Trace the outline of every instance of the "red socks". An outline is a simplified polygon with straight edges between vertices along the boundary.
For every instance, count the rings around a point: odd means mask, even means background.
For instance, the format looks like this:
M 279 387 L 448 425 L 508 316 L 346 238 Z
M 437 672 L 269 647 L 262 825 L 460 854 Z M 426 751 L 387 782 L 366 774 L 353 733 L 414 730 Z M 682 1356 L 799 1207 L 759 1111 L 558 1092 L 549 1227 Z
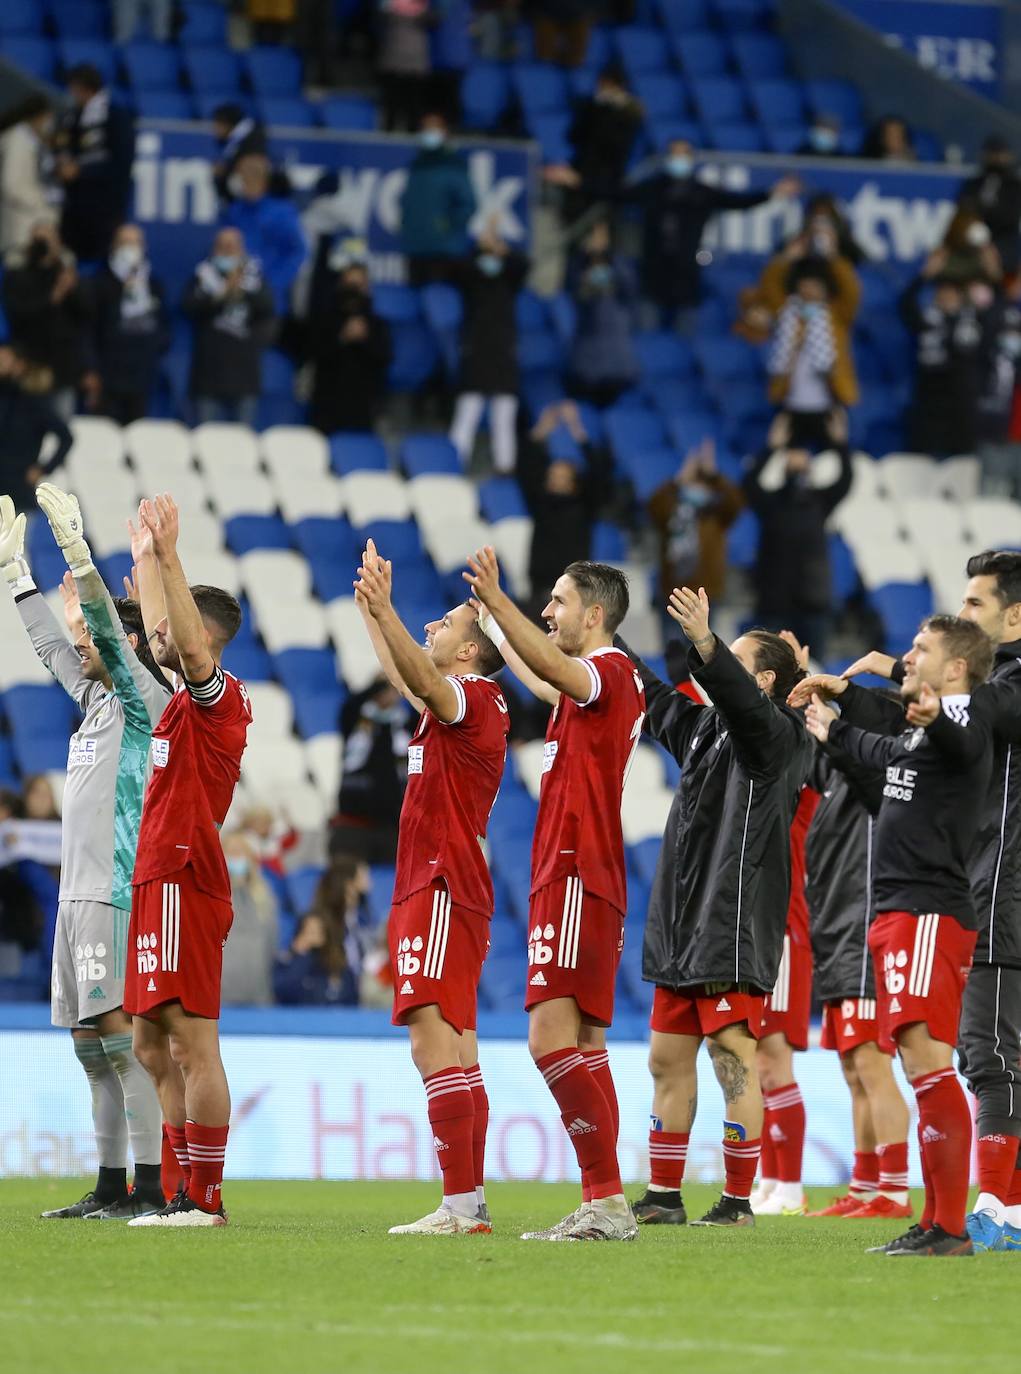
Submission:
M 770 1112 L 765 1108 L 764 1113 L 761 1142 L 760 1163 L 760 1177 L 764 1179 L 777 1180 L 777 1158 L 776 1151 L 770 1131 Z
M 805 1108 L 798 1084 L 794 1082 L 763 1095 L 764 1108 L 763 1143 L 767 1141 L 771 1147 L 772 1161 L 767 1154 L 768 1169 L 763 1164 L 763 1177 L 773 1178 L 781 1182 L 800 1183 L 806 1124 Z
M 1006 1205 L 1014 1177 L 1018 1158 L 1019 1141 L 1017 1137 L 998 1134 L 980 1135 L 977 1141 L 977 1158 L 979 1189 L 981 1193 L 988 1193 Z
M 604 1050 L 582 1050 L 581 1053 L 586 1066 L 602 1092 L 610 1111 L 615 1147 L 619 1133 L 619 1105 L 608 1061 L 608 1053 Z M 590 1201 L 592 1197 L 590 1182 L 587 1175 L 583 1173 L 582 1180 L 582 1201 Z
M 616 1152 L 616 1135 L 610 1106 L 594 1075 L 589 1071 L 579 1049 L 572 1047 L 552 1052 L 535 1061 L 558 1105 L 565 1128 L 571 1138 L 590 1201 L 620 1194 L 622 1189 Z
M 689 1142 L 689 1133 L 677 1133 L 651 1129 L 649 1133 L 650 1185 L 657 1190 L 670 1191 L 679 1191 L 683 1181 Z
M 424 1079 L 428 1105 L 428 1114 L 438 1161 L 442 1173 L 444 1197 L 475 1192 L 475 1168 L 473 1139 L 474 1113 L 473 1093 L 469 1087 L 465 1071 L 459 1064 L 433 1074 Z
M 952 1235 L 964 1234 L 968 1188 L 972 1122 L 965 1095 L 951 1067 L 916 1078 L 912 1084 L 919 1109 L 919 1136 L 924 1173 L 927 1177 L 926 1196 L 926 1217 L 929 1213 L 929 1183 L 932 1190 L 932 1221 Z
M 876 1157 L 878 1161 L 878 1186 L 880 1193 L 896 1201 L 904 1201 L 908 1187 L 908 1148 L 907 1141 L 881 1145 L 877 1147 Z
M 177 1169 L 186 1189 L 190 1181 L 191 1169 L 188 1144 L 186 1134 L 186 1127 L 178 1127 L 166 1123 L 163 1128 L 165 1145 L 168 1141 L 177 1165 Z M 171 1197 L 176 1195 L 176 1187 Z M 163 1190 L 166 1192 L 166 1183 Z
M 473 1152 L 473 1164 L 476 1188 L 484 1186 L 484 1171 L 485 1149 L 489 1118 L 489 1101 L 482 1075 L 480 1066 L 477 1064 L 464 1071 L 472 1098 L 473 1108 L 472 1148 Z
M 188 1154 L 190 1161 L 190 1177 L 188 1183 L 188 1197 L 201 1209 L 208 1212 L 216 1212 L 221 1204 L 221 1189 L 229 1125 L 205 1126 L 188 1120 L 185 1127 Z
M 163 1122 L 162 1131 L 161 1176 L 161 1186 L 166 1202 L 172 1201 L 181 1187 L 186 1185 L 185 1168 L 191 1169 L 188 1164 L 187 1147 L 183 1128 L 172 1127 Z M 183 1166 L 172 1139 L 171 1131 L 180 1137 L 179 1145 L 184 1157 Z
M 855 1151 L 853 1169 L 848 1192 L 857 1197 L 866 1197 L 874 1193 L 879 1188 L 880 1166 L 880 1159 L 878 1151 L 870 1152 Z M 906 1142 L 905 1144 L 905 1162 L 906 1160 Z
M 734 1198 L 746 1199 L 750 1197 L 755 1176 L 758 1166 L 761 1148 L 761 1139 L 743 1140 L 732 1138 L 725 1132 L 723 1143 L 725 1173 L 724 1194 Z

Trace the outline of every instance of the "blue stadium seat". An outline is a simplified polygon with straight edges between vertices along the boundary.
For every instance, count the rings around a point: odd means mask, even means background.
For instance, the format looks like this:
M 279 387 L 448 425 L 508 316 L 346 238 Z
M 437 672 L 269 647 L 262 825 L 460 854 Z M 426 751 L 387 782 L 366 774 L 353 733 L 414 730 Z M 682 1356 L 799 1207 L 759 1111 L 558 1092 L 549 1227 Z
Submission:
M 9 727 L 15 759 L 22 774 L 66 768 L 68 740 L 80 721 L 80 716 L 73 703 L 61 687 L 55 685 L 36 685 L 11 686 L 3 694 L 3 708 Z
M 224 522 L 224 529 L 227 545 L 235 554 L 240 555 L 253 550 L 276 549 L 291 549 L 291 542 L 287 526 L 278 515 L 242 514 L 233 517 Z
M 458 289 L 446 283 L 436 282 L 427 285 L 420 290 L 420 302 L 423 315 L 433 333 L 437 345 L 441 353 L 445 369 L 452 376 L 458 371 L 460 356 L 460 337 L 463 312 L 463 301 L 461 293 Z
M 638 332 L 634 337 L 634 346 L 643 378 L 661 378 L 677 379 L 692 375 L 694 368 L 694 358 L 691 347 L 685 339 L 670 331 Z
M 922 162 L 943 162 L 945 155 L 943 146 L 939 139 L 929 131 L 917 130 L 913 134 L 913 139 L 918 158 Z
M 362 543 L 369 538 L 373 539 L 385 557 L 392 560 L 411 583 L 410 565 L 425 560 L 417 524 L 412 520 L 381 520 L 355 529 L 356 536 Z
M 273 663 L 265 649 L 256 643 L 252 642 L 247 644 L 237 645 L 233 643 L 227 648 L 225 666 L 230 672 L 245 682 L 269 682 L 274 680 Z
M 722 151 L 754 153 L 762 152 L 765 147 L 762 131 L 757 124 L 745 121 L 737 122 L 719 122 L 705 119 L 704 126 L 707 136 L 707 145 Z
M 192 96 L 199 120 L 211 121 L 217 109 L 225 103 L 236 104 L 247 117 L 255 113 L 250 97 L 236 90 L 227 90 L 213 88 L 206 90 L 192 90 Z
M 757 557 L 759 538 L 759 521 L 752 511 L 744 509 L 731 526 L 727 534 L 727 549 L 728 561 L 734 566 L 747 570 L 753 569 Z
M 763 123 L 792 124 L 804 120 L 806 113 L 804 94 L 801 83 L 788 79 L 750 80 L 748 87 L 751 104 Z
M 646 132 L 654 152 L 663 152 L 672 141 L 683 140 L 696 147 L 703 146 L 703 133 L 700 126 L 695 121 L 657 118 L 649 121 Z
M 550 64 L 530 62 L 515 64 L 511 70 L 511 83 L 521 109 L 526 119 L 538 115 L 562 112 L 569 107 L 569 96 L 566 79 L 563 70 Z
M 518 959 L 519 967 L 524 968 L 523 960 L 526 956 L 527 944 L 525 933 L 521 926 L 507 915 L 496 915 L 490 924 L 489 933 L 490 942 L 486 960 Z
M 11 739 L 6 735 L 0 735 L 0 787 L 17 786 L 17 770 L 14 758 Z
M 289 356 L 277 349 L 267 349 L 263 355 L 262 364 L 262 391 L 264 395 L 275 396 L 293 396 L 295 367 L 293 362 Z
M 495 1011 L 520 1010 L 524 988 L 526 966 L 520 952 L 515 955 L 494 956 L 486 959 L 482 971 L 480 987 L 491 1009 Z
M 804 123 L 798 124 L 766 124 L 763 128 L 763 136 L 767 150 L 774 153 L 788 156 L 799 152 L 808 142 L 808 130 Z
M 292 528 L 295 543 L 310 565 L 314 589 L 321 601 L 328 602 L 340 596 L 350 596 L 354 570 L 357 565 L 364 542 L 357 538 L 346 519 L 333 517 L 309 517 L 295 523 Z
M 762 361 L 754 347 L 734 335 L 703 335 L 696 338 L 695 349 L 705 379 L 714 389 L 739 381 L 753 381 L 762 376 Z
M 614 36 L 617 58 L 632 81 L 637 73 L 662 71 L 668 66 L 666 49 L 661 31 L 654 28 L 646 28 L 635 25 L 627 25 L 615 29 Z
M 661 840 L 654 838 L 649 838 L 629 847 L 628 854 L 631 869 L 647 886 L 651 885 L 655 872 L 662 844 Z
M 110 6 L 97 0 L 47 0 L 46 10 L 54 30 L 62 39 L 106 39 L 109 35 L 109 16 Z
M 321 102 L 319 107 L 321 120 L 325 127 L 336 130 L 373 131 L 377 128 L 377 110 L 374 102 L 368 99 L 355 97 L 332 97 Z
M 492 841 L 505 836 L 530 837 L 533 831 L 537 805 L 508 769 L 489 818 L 488 833 Z
M 671 441 L 679 452 L 685 454 L 708 440 L 719 442 L 721 435 L 721 426 L 718 416 L 711 410 L 703 408 L 679 414 L 673 414 L 668 418 L 667 427 Z
M 338 680 L 335 656 L 329 648 L 294 648 L 277 653 L 272 659 L 277 675 L 292 697 L 298 733 L 305 739 L 337 730 L 341 707 L 345 698 L 345 690 Z
M 775 34 L 764 33 L 738 33 L 732 37 L 732 47 L 738 68 L 747 79 L 769 79 L 786 77 L 788 69 L 785 45 Z
M 511 477 L 492 477 L 481 483 L 478 488 L 479 504 L 483 518 L 494 523 L 502 519 L 526 516 L 528 512 L 518 483 Z
M 689 112 L 686 83 L 678 75 L 661 72 L 654 72 L 637 75 L 634 81 L 635 94 L 641 102 L 647 119 L 684 119 Z
M 632 482 L 637 500 L 644 505 L 658 488 L 675 475 L 681 464 L 681 459 L 676 450 L 667 447 L 645 449 L 632 455 L 625 472 Z
M 834 594 L 837 605 L 842 606 L 854 596 L 860 587 L 860 579 L 852 552 L 842 537 L 836 533 L 831 533 L 828 537 Z
M 285 882 L 292 909 L 297 916 L 303 916 L 309 911 L 321 878 L 325 870 L 317 866 L 306 866 L 293 870 L 285 875 Z
M 217 3 L 201 4 L 190 0 L 184 7 L 185 22 L 179 36 L 182 43 L 189 45 L 212 45 L 225 46 L 227 42 L 227 9 L 225 5 Z
M 0 35 L 38 36 L 43 33 L 43 12 L 38 0 L 4 0 L 4 4 L 0 8 Z
M 592 559 L 604 562 L 619 562 L 626 561 L 628 557 L 628 547 L 626 538 L 621 528 L 612 522 L 603 520 L 594 524 L 592 534 Z
M 435 372 L 440 361 L 439 349 L 424 323 L 415 321 L 410 323 L 397 323 L 392 326 L 391 334 L 393 354 L 387 377 L 390 390 L 397 392 L 413 392 L 419 390 Z M 377 296 L 383 288 L 377 288 Z
M 573 157 L 573 149 L 568 135 L 572 118 L 568 111 L 551 113 L 531 114 L 526 117 L 527 130 L 540 146 L 543 164 L 555 165 L 570 163 Z
M 477 61 L 472 64 L 465 74 L 461 87 L 461 97 L 464 126 L 469 129 L 488 131 L 495 129 L 505 116 L 511 98 L 511 87 L 509 74 L 505 65 L 495 62 Z
M 319 123 L 319 106 L 300 97 L 273 97 L 257 100 L 257 110 L 260 118 L 267 127 L 281 127 L 302 128 L 317 127 Z
M 178 50 L 171 44 L 134 42 L 122 47 L 119 51 L 120 64 L 129 84 L 136 92 L 175 91 L 179 88 L 180 66 Z
M 658 412 L 663 417 L 697 408 L 702 404 L 704 393 L 701 383 L 693 377 L 682 379 L 652 377 L 642 382 L 642 389 L 649 402 Z
M 530 289 L 526 288 L 518 293 L 515 302 L 515 314 L 517 329 L 522 330 L 544 330 L 550 327 L 551 317 L 548 299 L 540 296 Z
M 87 63 L 97 67 L 107 84 L 112 84 L 116 73 L 115 50 L 109 43 L 97 38 L 75 38 L 61 41 L 58 45 L 58 50 L 60 65 L 65 74 L 76 65 Z
M 733 31 L 748 29 L 764 28 L 773 22 L 776 0 L 713 0 L 717 17 L 723 26 Z
M 371 865 L 369 891 L 366 901 L 375 923 L 381 922 L 387 918 L 392 904 L 395 876 L 395 868 L 391 865 Z
M 386 471 L 390 469 L 386 450 L 381 440 L 373 433 L 347 432 L 337 432 L 330 437 L 331 465 L 334 472 L 342 476 L 355 471 Z
M 302 86 L 302 66 L 300 57 L 293 50 L 282 47 L 253 47 L 246 52 L 243 59 L 249 86 L 256 96 L 264 98 L 277 98 L 294 97 L 300 95 Z
M 524 373 L 521 379 L 521 396 L 527 412 L 533 420 L 537 420 L 544 407 L 563 399 L 564 389 L 559 374 L 554 371 L 533 371 Z
M 675 29 L 685 31 L 708 28 L 711 21 L 709 0 L 655 0 L 655 7 L 664 26 L 671 30 Z
M 219 94 L 237 92 L 241 89 L 241 69 L 237 53 L 222 47 L 201 46 L 197 47 L 186 47 L 183 51 L 182 65 L 193 90 L 204 95 L 214 91 Z
M 716 33 L 709 31 L 673 30 L 669 37 L 670 45 L 681 66 L 690 77 L 707 78 L 726 76 L 730 69 L 729 56 L 726 41 Z
M 143 89 L 137 89 L 134 93 L 135 106 L 138 116 L 143 119 L 166 119 L 189 120 L 193 118 L 194 112 L 193 103 L 189 94 L 181 91 L 158 90 L 150 92 Z
M 517 341 L 517 358 L 522 369 L 532 371 L 560 371 L 566 362 L 565 349 L 557 334 L 551 329 L 520 331 Z
M 882 620 L 885 631 L 885 647 L 889 652 L 900 653 L 910 645 L 920 622 L 933 611 L 933 598 L 928 582 L 915 583 L 889 583 L 870 591 L 868 599 Z
M 804 86 L 806 101 L 814 115 L 836 115 L 844 125 L 863 126 L 865 122 L 861 99 L 857 89 L 849 82 L 838 80 L 808 80 Z
M 747 119 L 747 110 L 742 85 L 735 79 L 724 77 L 706 78 L 700 77 L 692 81 L 694 104 L 700 116 L 704 121 L 718 123 L 737 123 Z
M 420 317 L 419 297 L 417 291 L 411 286 L 382 283 L 375 287 L 373 293 L 373 303 L 376 313 L 392 324 L 417 322 Z
M 607 440 L 617 462 L 623 469 L 628 470 L 631 459 L 638 456 L 645 450 L 663 447 L 666 441 L 666 434 L 662 419 L 650 410 L 637 410 L 615 406 L 604 413 L 604 423 Z
M 444 436 L 433 434 L 411 434 L 406 437 L 399 451 L 399 460 L 409 478 L 429 474 L 460 474 L 461 466 L 457 451 L 451 441 Z
M 48 81 L 53 79 L 55 70 L 55 50 L 53 44 L 45 39 L 28 36 L 3 36 L 0 40 L 0 55 L 29 75 Z

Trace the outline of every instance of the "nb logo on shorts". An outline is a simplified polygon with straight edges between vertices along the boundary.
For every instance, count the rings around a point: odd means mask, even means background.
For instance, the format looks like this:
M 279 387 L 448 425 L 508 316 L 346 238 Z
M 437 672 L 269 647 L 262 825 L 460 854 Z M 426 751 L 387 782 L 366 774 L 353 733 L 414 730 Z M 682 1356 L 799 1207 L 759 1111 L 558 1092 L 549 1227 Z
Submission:
M 136 940 L 137 956 L 137 970 L 139 974 L 152 974 L 158 968 L 158 960 L 155 951 L 157 944 L 157 936 L 153 933 L 138 936 Z
M 908 952 L 904 949 L 895 952 L 891 951 L 884 955 L 883 966 L 885 987 L 888 993 L 895 995 L 904 991 L 906 984 L 906 975 L 901 971 L 908 966 Z
M 105 977 L 107 972 L 105 964 L 101 962 L 106 956 L 105 944 L 99 943 L 94 947 L 90 944 L 86 944 L 83 948 L 80 944 L 76 950 L 76 977 L 78 982 L 98 982 Z
M 398 975 L 402 977 L 419 973 L 421 969 L 421 960 L 416 956 L 421 953 L 424 943 L 422 937 L 416 936 L 413 940 L 407 937 L 401 940 L 398 946 L 397 965 Z
M 170 743 L 169 739 L 152 738 L 152 758 L 154 767 L 159 768 L 165 768 L 169 761 Z
M 556 934 L 555 927 L 551 924 L 547 924 L 543 927 L 536 925 L 530 933 L 528 948 L 528 966 L 549 964 L 553 958 L 553 951 L 552 944 L 546 942 L 554 940 Z

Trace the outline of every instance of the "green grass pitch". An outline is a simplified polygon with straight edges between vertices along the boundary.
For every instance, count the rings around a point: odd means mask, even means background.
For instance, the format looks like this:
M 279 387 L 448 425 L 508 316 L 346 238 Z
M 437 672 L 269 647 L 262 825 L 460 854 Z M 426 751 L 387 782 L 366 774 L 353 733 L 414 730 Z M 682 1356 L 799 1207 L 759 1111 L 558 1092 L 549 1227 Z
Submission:
M 630 1246 L 525 1244 L 516 1239 L 521 1230 L 557 1219 L 576 1204 L 576 1189 L 562 1185 L 495 1184 L 488 1193 L 498 1231 L 489 1237 L 388 1237 L 386 1228 L 432 1209 L 435 1186 L 403 1183 L 229 1183 L 225 1195 L 233 1222 L 226 1230 L 155 1232 L 90 1222 L 41 1222 L 38 1212 L 74 1199 L 86 1189 L 80 1181 L 9 1180 L 0 1181 L 0 1364 L 36 1374 L 79 1374 L 91 1368 L 151 1374 L 281 1374 L 388 1373 L 586 1374 L 647 1369 L 868 1374 L 872 1371 L 1016 1370 L 1021 1346 L 1021 1254 L 919 1261 L 862 1254 L 864 1248 L 897 1234 L 902 1224 L 796 1219 L 761 1219 L 753 1232 L 650 1227 Z M 697 1216 L 716 1194 L 707 1187 L 685 1189 L 688 1211 Z

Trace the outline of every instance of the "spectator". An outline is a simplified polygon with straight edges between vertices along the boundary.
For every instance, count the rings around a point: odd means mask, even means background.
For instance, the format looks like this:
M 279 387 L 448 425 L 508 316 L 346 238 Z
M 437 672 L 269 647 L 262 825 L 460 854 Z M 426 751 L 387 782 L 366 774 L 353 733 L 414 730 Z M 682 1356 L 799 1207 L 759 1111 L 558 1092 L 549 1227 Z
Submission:
M 190 386 L 198 423 L 228 419 L 252 426 L 255 422 L 261 385 L 261 358 L 272 332 L 274 315 L 272 291 L 262 278 L 259 262 L 246 255 L 244 239 L 236 228 L 221 228 L 215 236 L 212 255 L 198 265 L 181 305 L 195 326 Z
M 74 411 L 76 389 L 82 377 L 87 303 L 79 279 L 74 257 L 64 246 L 55 225 L 47 222 L 34 226 L 31 237 L 22 251 L 9 256 L 3 282 L 2 297 L 12 343 L 26 360 L 50 371 L 54 406 L 66 420 Z
M 38 773 L 26 777 L 23 787 L 24 816 L 26 820 L 43 821 L 59 821 L 60 815 L 51 781 L 45 773 Z
M 431 85 L 435 100 L 445 111 L 452 124 L 459 124 L 461 119 L 461 86 L 464 74 L 473 59 L 471 32 L 472 6 L 469 0 L 434 0 L 430 40 Z
M 429 0 L 379 0 L 381 27 L 377 70 L 380 81 L 383 127 L 386 132 L 413 131 L 419 127 L 425 104 L 431 69 L 429 29 L 431 20 Z
M 917 154 L 913 145 L 911 133 L 906 121 L 900 117 L 889 115 L 879 120 L 867 133 L 862 146 L 860 156 L 871 160 L 913 161 L 917 159 Z
M 236 179 L 238 161 L 249 155 L 267 156 L 268 145 L 265 129 L 261 123 L 246 114 L 238 104 L 226 103 L 215 108 L 212 113 L 213 132 L 219 146 L 217 158 L 213 166 L 214 181 L 219 195 L 223 201 L 232 201 L 240 189 L 240 180 Z
M 148 36 L 154 41 L 162 43 L 169 41 L 171 28 L 172 0 L 113 0 L 113 26 L 115 43 L 124 44 L 136 37 L 142 15 L 146 15 L 148 22 Z
M 853 470 L 847 440 L 846 416 L 840 411 L 831 412 L 827 426 L 835 454 L 813 459 L 804 447 L 788 448 L 793 441 L 793 429 L 788 416 L 777 416 L 769 432 L 767 449 L 756 459 L 745 481 L 745 494 L 761 525 L 755 584 L 757 589 L 756 624 L 773 631 L 790 630 L 819 659 L 825 657 L 832 607 L 832 570 L 825 522 L 851 489 Z
M 929 257 L 922 273 L 908 286 L 901 299 L 901 317 L 916 339 L 914 394 L 908 418 L 909 444 L 914 451 L 939 457 L 973 452 L 977 439 L 977 400 L 983 385 L 983 328 L 964 286 L 958 279 L 944 275 L 945 253 L 938 251 Z M 931 296 L 922 297 L 931 287 Z
M 267 806 L 260 805 L 249 808 L 241 817 L 240 830 L 257 859 L 261 868 L 279 877 L 283 876 L 288 855 L 300 844 L 300 834 L 283 814 Z
M 305 260 L 307 248 L 299 214 L 293 202 L 271 193 L 272 168 L 268 159 L 264 154 L 250 153 L 238 158 L 230 189 L 236 198 L 224 210 L 221 223 L 240 231 L 251 258 L 258 260 L 262 276 L 272 292 L 276 313 L 282 317 L 288 312 L 291 288 Z
M 276 999 L 283 1004 L 356 1005 L 358 1000 L 358 985 L 362 959 L 359 919 L 360 906 L 368 889 L 369 876 L 366 864 L 353 856 L 337 855 L 323 874 L 308 913 L 302 918 L 290 949 L 278 958 L 275 979 Z
M 1021 255 L 1021 180 L 1013 151 L 1005 139 L 998 135 L 991 135 L 983 142 L 979 174 L 965 181 L 959 193 L 958 207 L 972 209 L 988 227 L 1005 275 L 1012 276 L 1018 272 Z
M 35 512 L 34 489 L 38 482 L 61 464 L 72 446 L 73 437 L 67 423 L 56 410 L 49 395 L 52 389 L 52 376 L 49 370 L 27 362 L 15 349 L 0 345 L 0 433 L 4 437 L 0 447 L 0 483 L 4 492 L 10 495 L 18 512 Z M 45 461 L 41 457 L 43 442 L 50 434 L 56 438 L 56 446 Z
M 115 229 L 127 217 L 132 191 L 135 134 L 133 114 L 105 88 L 101 74 L 95 67 L 85 62 L 70 69 L 67 87 L 72 104 L 58 124 L 56 174 L 65 186 L 61 231 L 64 241 L 82 262 L 97 262 L 105 257 Z
M 840 145 L 841 133 L 841 122 L 838 116 L 826 113 L 818 113 L 808 128 L 806 141 L 796 150 L 799 156 L 838 157 L 843 155 Z
M 844 258 L 856 267 L 867 259 L 867 255 L 855 239 L 848 219 L 840 203 L 831 192 L 816 192 L 806 202 L 804 212 L 804 226 L 795 239 L 822 256 L 836 256 Z M 836 236 L 836 250 L 820 236 L 825 234 L 828 227 Z
M 704 587 L 712 603 L 725 595 L 727 556 L 727 531 L 744 505 L 741 490 L 717 469 L 714 442 L 708 440 L 687 455 L 677 474 L 654 492 L 648 503 L 648 509 L 658 539 L 661 594 L 665 606 L 675 587 Z
M 474 21 L 475 35 L 479 56 L 485 61 L 502 61 L 512 59 L 515 55 L 515 28 L 519 15 L 519 0 L 476 0 Z
M 397 827 L 407 778 L 408 716 L 402 699 L 386 679 L 379 678 L 364 690 L 349 697 L 340 713 L 340 731 L 343 741 L 342 779 L 330 850 L 337 854 L 350 854 L 376 864 L 393 864 L 396 855 Z
M 835 406 L 852 406 L 858 401 L 858 388 L 850 345 L 850 328 L 858 303 L 857 282 L 851 269 L 841 277 L 834 270 L 834 261 L 816 257 L 803 257 L 794 262 L 787 275 L 788 298 L 779 313 L 768 365 L 770 380 L 769 397 L 791 416 L 791 441 L 797 449 L 825 446 L 830 440 L 829 416 Z
M 1008 500 L 1021 500 L 1021 444 L 1010 437 L 1021 347 L 1021 283 L 1013 282 L 1004 295 L 988 282 L 976 281 L 967 289 L 971 303 L 978 312 L 983 334 L 983 358 L 981 387 L 977 402 L 977 451 L 981 462 L 983 495 Z
M 82 383 L 91 408 L 125 425 L 148 414 L 149 400 L 157 378 L 160 358 L 169 344 L 169 326 L 162 285 L 151 273 L 144 234 L 138 225 L 124 224 L 116 231 L 110 255 L 102 271 L 84 284 L 89 305 L 89 327 L 86 343 L 89 370 Z
M 371 430 L 386 387 L 387 371 L 392 354 L 389 325 L 373 310 L 367 266 L 360 262 L 349 262 L 329 281 L 329 296 L 313 298 L 309 326 L 309 350 L 314 369 L 309 422 L 327 434 L 340 430 Z
M 451 280 L 460 288 L 465 310 L 461 332 L 459 392 L 450 434 L 465 467 L 470 463 L 477 430 L 487 405 L 494 467 L 498 473 L 513 472 L 516 461 L 516 422 L 519 384 L 517 350 L 518 344 L 516 309 L 518 294 L 528 274 L 529 262 L 524 254 L 511 250 L 491 225 L 480 236 L 475 253 L 456 268 Z
M 849 225 L 831 196 L 818 194 L 807 204 L 804 226 L 767 264 L 755 286 L 742 291 L 739 298 L 741 313 L 734 331 L 756 345 L 764 343 L 769 339 L 778 317 L 788 298 L 788 281 L 793 265 L 809 257 L 827 263 L 835 290 L 830 306 L 832 324 L 852 368 L 851 333 L 861 299 L 861 282 L 854 267 L 865 257 L 854 239 Z
M 610 466 L 601 450 L 592 445 L 575 403 L 568 400 L 545 407 L 522 449 L 518 464 L 518 479 L 534 522 L 529 563 L 532 608 L 537 615 L 549 598 L 550 590 L 567 563 L 590 559 L 593 527 L 599 507 L 609 494 Z M 571 443 L 560 444 L 566 435 Z
M 957 280 L 965 285 L 980 277 L 997 283 L 1003 275 L 1002 262 L 988 226 L 972 206 L 964 205 L 959 207 L 948 225 L 941 249 L 941 275 Z
M 221 995 L 223 1005 L 272 1005 L 274 964 L 279 937 L 279 924 L 276 898 L 262 875 L 256 855 L 246 836 L 239 832 L 223 835 L 221 840 L 230 879 L 233 920 L 223 952 Z
M 449 127 L 444 114 L 434 112 L 424 115 L 420 127 L 420 149 L 410 165 L 401 204 L 401 246 L 408 260 L 408 276 L 412 285 L 418 286 L 448 277 L 454 265 L 472 250 L 468 227 L 475 212 L 476 202 L 465 157 L 449 145 Z
M 696 154 L 692 144 L 683 138 L 671 141 L 659 172 L 625 192 L 625 197 L 642 203 L 642 324 L 649 329 L 676 327 L 683 332 L 693 332 L 694 311 L 701 299 L 701 271 L 697 258 L 706 224 L 717 212 L 748 209 L 772 198 L 796 194 L 799 184 L 795 178 L 780 178 L 769 191 L 733 191 L 710 185 L 696 177 Z
M 535 57 L 537 61 L 559 63 L 571 69 L 584 65 L 589 42 L 592 8 L 585 0 L 547 0 L 536 8 L 533 20 Z
M 642 106 L 628 89 L 623 73 L 615 66 L 608 66 L 600 72 L 594 93 L 577 104 L 568 135 L 573 151 L 573 164 L 569 167 L 554 164 L 543 173 L 548 181 L 565 186 L 572 192 L 565 206 L 566 217 L 573 219 L 591 202 L 620 196 L 627 164 L 643 120 Z
M 246 0 L 245 9 L 251 26 L 254 39 L 257 44 L 280 44 L 284 42 L 296 18 L 297 5 L 295 0 Z
M 44 95 L 30 97 L 23 107 L 23 118 L 0 137 L 0 256 L 26 243 L 35 224 L 57 223 L 59 194 L 50 139 L 53 122 L 53 109 Z
M 24 872 L 30 866 L 22 861 L 0 863 L 0 943 L 14 943 L 27 952 L 39 947 L 45 924 L 40 906 L 31 884 L 25 880 Z M 0 824 L 6 821 L 23 819 L 25 813 L 22 798 L 10 789 L 3 787 L 0 791 Z
M 610 404 L 636 380 L 639 370 L 631 338 L 636 295 L 635 277 L 631 265 L 612 251 L 609 223 L 601 219 L 592 226 L 582 243 L 581 250 L 569 269 L 568 284 L 577 306 L 576 331 L 569 364 L 573 393 L 602 406 Z

